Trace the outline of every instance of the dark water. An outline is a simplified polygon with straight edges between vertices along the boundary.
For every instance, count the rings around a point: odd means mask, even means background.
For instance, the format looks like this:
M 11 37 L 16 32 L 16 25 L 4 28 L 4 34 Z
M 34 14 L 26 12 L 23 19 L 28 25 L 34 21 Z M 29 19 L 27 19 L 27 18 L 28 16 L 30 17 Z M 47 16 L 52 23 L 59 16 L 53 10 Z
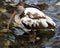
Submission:
M 29 5 L 33 4 L 37 5 L 35 4 L 44 4 L 44 3 L 48 5 L 49 7 L 48 6 L 47 11 L 46 9 L 44 13 L 53 19 L 56 24 L 57 30 L 56 28 L 55 35 L 51 38 L 50 38 L 48 42 L 44 43 L 44 44 L 41 48 L 45 47 L 46 48 L 60 48 L 60 16 L 59 18 L 60 14 L 60 4 L 59 6 L 55 4 L 58 2 L 60 2 L 60 0 L 27 0 L 25 1 L 27 5 L 28 3 Z M 19 37 L 17 38 L 16 36 L 17 40 L 19 38 L 21 41 L 22 39 L 21 40 L 22 36 L 20 39 L 19 34 L 20 36 L 25 32 L 21 32 L 23 31 L 19 29 L 13 27 L 14 31 L 11 32 L 15 32 L 15 34 Z M 6 37 L 10 40 L 12 41 L 10 42 L 14 42 L 12 44 L 15 42 L 15 36 L 11 35 L 8 37 Z M 19 0 L 15 0 L 15 3 L 18 4 L 19 2 Z M 33 47 L 29 46 L 32 48 L 35 48 L 36 48 L 36 46 L 34 43 Z M 6 41 L 8 39 L 2 39 Z M 21 43 L 19 42 L 15 43 L 17 44 Z M 38 46 L 37 48 L 40 48 Z M 27 38 L 29 37 L 24 37 Z M 6 34 L 5 36 L 7 36 Z M 3 37 L 4 37 L 4 36 L 3 35 Z M 44 40 L 45 40 L 45 39 L 44 38 Z M 18 40 L 18 41 L 19 41 L 20 40 Z M 38 44 L 38 43 L 37 42 L 37 44 Z M 7 46 L 7 48 L 8 48 L 8 47 Z M 19 47 L 18 46 L 18 48 L 19 48 Z M 22 46 L 22 48 L 23 48 L 23 47 Z M 28 48 L 28 47 L 27 46 L 27 48 Z M 35 47 L 34 47 L 34 46 L 35 46 Z

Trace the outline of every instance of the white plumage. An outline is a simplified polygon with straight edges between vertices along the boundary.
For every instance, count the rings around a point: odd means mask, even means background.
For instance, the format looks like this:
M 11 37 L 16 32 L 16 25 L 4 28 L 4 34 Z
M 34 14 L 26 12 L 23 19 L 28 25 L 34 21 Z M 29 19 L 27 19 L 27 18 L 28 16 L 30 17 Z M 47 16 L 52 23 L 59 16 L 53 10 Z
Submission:
M 15 18 L 16 23 L 20 25 L 20 27 L 23 23 L 24 27 L 26 25 L 27 26 L 29 26 L 31 30 L 31 28 L 35 28 L 42 29 L 40 28 L 44 29 L 47 28 L 51 29 L 55 28 L 56 24 L 55 23 L 51 18 L 46 15 L 41 11 L 35 8 L 29 7 L 31 8 L 25 8 L 24 13 L 24 17 L 20 18 L 19 15 L 21 14 L 16 15 Z M 34 20 L 34 16 L 32 15 L 37 14 L 37 15 L 35 16 L 39 18 L 35 19 Z M 31 13 L 30 15 L 31 17 L 30 19 L 29 15 L 26 14 Z M 25 25 L 24 25 L 24 24 L 25 24 Z
M 43 25 L 41 26 L 44 26 L 45 28 L 48 27 L 48 25 L 46 21 L 46 19 L 40 19 L 41 22 L 39 22 Z
M 38 16 L 43 17 L 44 16 L 45 18 L 45 14 L 39 10 L 35 8 L 29 7 L 31 8 L 26 8 L 24 12 L 25 14 L 25 15 L 29 12 L 33 14 L 38 13 Z

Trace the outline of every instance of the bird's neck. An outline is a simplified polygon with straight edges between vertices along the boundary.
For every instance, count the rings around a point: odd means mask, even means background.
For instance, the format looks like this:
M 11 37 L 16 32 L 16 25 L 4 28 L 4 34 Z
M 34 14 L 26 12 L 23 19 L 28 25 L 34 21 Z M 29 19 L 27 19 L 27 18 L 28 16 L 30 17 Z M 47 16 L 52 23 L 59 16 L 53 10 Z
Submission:
M 16 14 L 14 19 L 15 21 L 15 22 L 19 23 L 20 19 L 20 14 Z

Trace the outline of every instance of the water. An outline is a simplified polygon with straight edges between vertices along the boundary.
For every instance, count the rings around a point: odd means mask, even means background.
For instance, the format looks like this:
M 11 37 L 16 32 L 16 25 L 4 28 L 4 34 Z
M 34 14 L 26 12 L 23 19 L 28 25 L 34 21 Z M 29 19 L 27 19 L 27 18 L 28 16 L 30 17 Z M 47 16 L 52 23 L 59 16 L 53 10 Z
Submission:
M 28 4 L 41 4 L 45 3 L 49 5 L 52 5 L 56 3 L 58 1 L 56 0 L 52 1 L 54 0 L 26 0 L 24 1 Z M 15 2 L 14 0 L 15 4 L 18 4 L 20 0 L 15 0 Z M 11 0 L 5 0 L 7 2 Z
M 52 18 L 56 24 L 57 29 L 59 26 L 60 28 L 60 19 L 58 19 L 57 14 L 59 14 L 60 12 L 60 7 L 59 6 L 55 6 L 55 3 L 59 1 L 57 0 L 26 0 L 25 2 L 28 4 L 36 4 L 34 5 L 38 4 L 42 4 L 45 3 L 49 5 L 49 7 L 45 12 L 45 14 Z M 58 43 L 55 41 L 59 41 L 60 39 L 60 34 L 58 37 L 59 32 L 60 33 L 58 29 L 55 33 L 54 37 L 51 38 L 53 39 L 50 39 L 53 43 L 56 42 L 56 44 Z M 52 45 L 51 46 L 47 46 L 44 48 L 52 48 Z M 53 46 L 57 46 L 58 45 L 53 45 Z
M 59 14 L 60 13 L 60 6 L 57 6 L 55 5 L 56 4 L 56 2 L 59 2 L 60 0 L 26 0 L 25 2 L 26 2 L 26 4 L 42 4 L 45 3 L 49 5 L 49 8 L 45 12 L 45 14 L 52 18 L 56 24 L 57 30 L 55 31 L 55 35 L 54 35 L 55 36 L 50 39 L 50 41 L 54 43 L 47 46 L 47 45 L 45 45 L 45 48 L 60 48 L 60 30 L 59 29 L 60 28 L 60 19 L 58 19 L 57 14 Z M 22 30 L 15 28 L 15 33 L 18 36 L 18 35 L 23 35 L 25 33 Z M 14 36 L 10 36 L 10 40 L 12 40 L 14 43 L 15 37 Z M 15 0 L 15 4 L 18 4 L 19 3 L 19 0 Z M 5 0 L 8 1 L 8 0 Z M 10 0 L 9 1 L 10 1 Z M 59 34 L 59 35 L 58 34 Z M 55 43 L 55 44 L 54 44 Z

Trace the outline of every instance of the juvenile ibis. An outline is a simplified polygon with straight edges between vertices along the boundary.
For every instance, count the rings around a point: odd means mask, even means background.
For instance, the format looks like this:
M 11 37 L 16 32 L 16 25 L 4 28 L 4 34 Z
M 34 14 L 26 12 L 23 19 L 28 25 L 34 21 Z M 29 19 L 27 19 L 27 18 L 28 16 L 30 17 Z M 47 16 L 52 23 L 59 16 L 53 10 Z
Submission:
M 10 24 L 13 18 L 14 18 L 15 22 L 20 26 L 18 27 L 29 29 L 37 29 L 35 30 L 40 29 L 55 29 L 56 25 L 56 23 L 48 16 L 41 11 L 35 8 L 31 7 L 23 8 L 25 7 L 22 7 L 25 5 L 22 4 L 20 5 L 19 5 L 17 10 L 15 11 L 14 12 L 11 17 L 9 21 L 8 26 L 8 28 Z M 22 6 L 22 5 L 23 5 L 23 6 Z

